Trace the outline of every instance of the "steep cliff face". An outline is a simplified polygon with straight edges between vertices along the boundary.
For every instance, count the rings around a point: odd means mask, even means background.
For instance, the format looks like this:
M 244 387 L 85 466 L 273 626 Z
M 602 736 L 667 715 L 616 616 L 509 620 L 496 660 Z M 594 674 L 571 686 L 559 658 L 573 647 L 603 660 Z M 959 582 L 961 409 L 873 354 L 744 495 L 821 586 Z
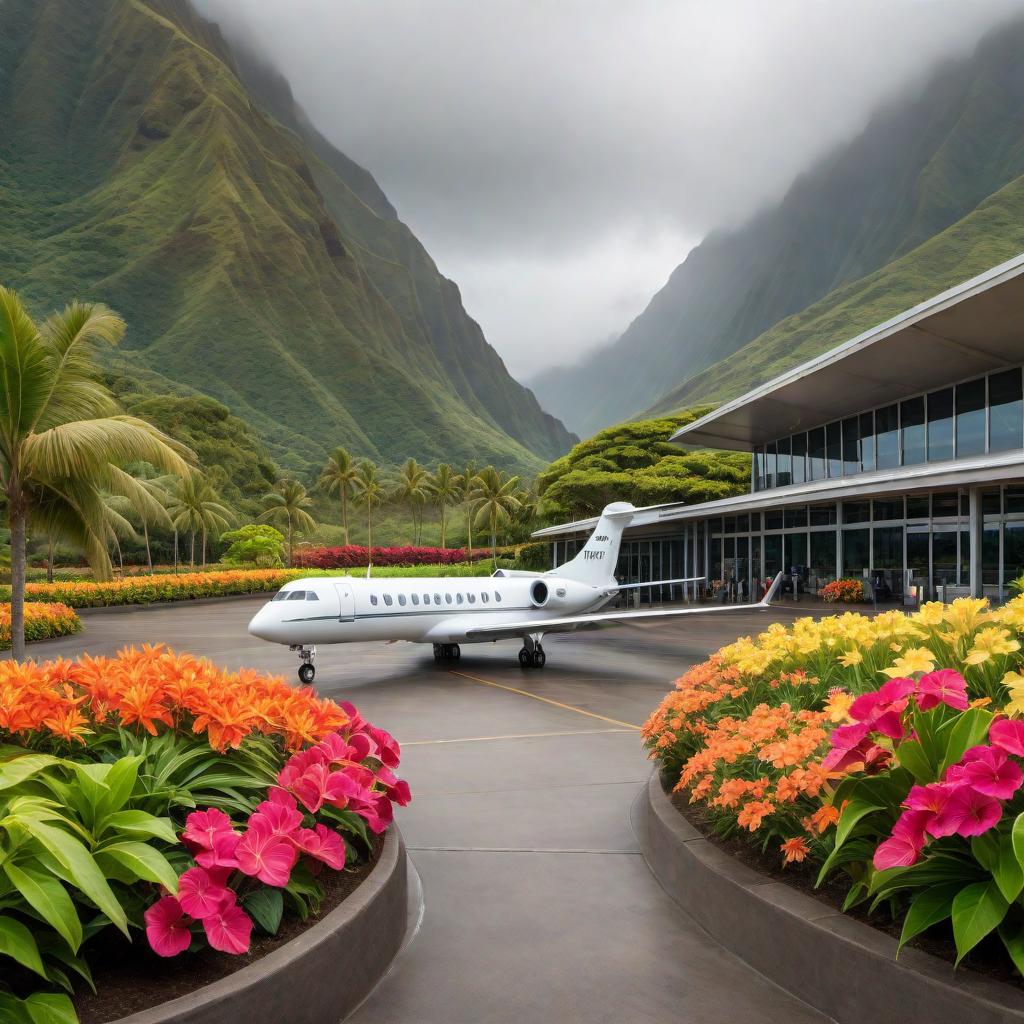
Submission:
M 971 58 L 941 65 L 918 94 L 878 111 L 861 134 L 798 179 L 779 203 L 735 231 L 715 233 L 694 249 L 619 340 L 578 366 L 547 374 L 533 385 L 543 403 L 581 434 L 645 410 L 738 393 L 753 378 L 766 379 L 769 370 L 758 372 L 756 349 L 747 351 L 744 376 L 734 376 L 735 360 L 713 368 L 772 328 L 783 334 L 782 322 L 823 301 L 838 305 L 849 302 L 849 287 L 862 280 L 872 307 L 897 312 L 908 294 L 906 274 L 874 276 L 964 219 L 1024 172 L 1024 20 L 1015 21 L 984 40 Z M 961 243 L 992 265 L 1017 243 L 1014 223 L 982 218 L 991 236 Z M 931 274 L 926 259 L 915 270 L 925 297 L 976 272 L 942 263 Z M 831 337 L 818 351 L 844 339 Z M 660 400 L 671 384 L 673 399 Z M 844 330 L 842 316 L 833 326 Z
M 126 316 L 130 335 L 115 364 L 124 371 L 214 396 L 255 427 L 281 462 L 296 468 L 317 463 L 326 448 L 339 444 L 378 459 L 474 459 L 528 471 L 568 449 L 574 438 L 509 373 L 463 308 L 455 284 L 444 279 L 368 173 L 321 139 L 291 103 L 291 125 L 247 90 L 228 43 L 183 0 L 7 0 L 0 56 L 0 221 L 4 226 L 0 278 L 42 311 L 73 296 L 105 301 Z

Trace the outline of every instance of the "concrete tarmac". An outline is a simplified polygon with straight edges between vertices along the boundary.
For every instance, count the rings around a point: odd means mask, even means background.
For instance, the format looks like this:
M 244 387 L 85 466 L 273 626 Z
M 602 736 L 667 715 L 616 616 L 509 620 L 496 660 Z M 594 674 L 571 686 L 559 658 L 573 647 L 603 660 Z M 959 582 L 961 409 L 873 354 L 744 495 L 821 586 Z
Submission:
M 457 665 L 435 665 L 429 646 L 365 644 L 320 648 L 315 687 L 322 695 L 353 701 L 367 718 L 396 734 L 402 745 L 402 776 L 410 781 L 414 801 L 397 816 L 424 890 L 423 922 L 382 983 L 350 1020 L 359 1024 L 616 1024 L 686 1022 L 690 1024 L 808 1024 L 826 1019 L 775 986 L 713 942 L 659 887 L 640 856 L 629 813 L 651 771 L 636 730 L 679 674 L 718 646 L 793 613 L 774 609 L 769 613 L 731 613 L 545 640 L 548 664 L 544 670 L 521 670 L 514 641 L 465 647 Z M 288 650 L 247 637 L 246 623 L 265 598 L 82 615 L 87 629 L 78 636 L 30 646 L 35 658 L 111 653 L 128 644 L 161 642 L 208 657 L 229 668 L 252 666 L 294 679 L 298 661 Z

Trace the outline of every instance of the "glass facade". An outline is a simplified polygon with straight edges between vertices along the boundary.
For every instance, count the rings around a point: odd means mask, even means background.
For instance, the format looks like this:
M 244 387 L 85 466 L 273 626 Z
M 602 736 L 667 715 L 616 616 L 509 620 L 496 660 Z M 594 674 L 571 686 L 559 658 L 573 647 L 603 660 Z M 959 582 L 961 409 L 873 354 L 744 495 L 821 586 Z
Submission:
M 1024 384 L 1021 367 L 1004 370 L 826 424 L 771 443 L 754 454 L 752 487 L 756 491 L 811 481 L 853 476 L 861 473 L 1024 448 Z

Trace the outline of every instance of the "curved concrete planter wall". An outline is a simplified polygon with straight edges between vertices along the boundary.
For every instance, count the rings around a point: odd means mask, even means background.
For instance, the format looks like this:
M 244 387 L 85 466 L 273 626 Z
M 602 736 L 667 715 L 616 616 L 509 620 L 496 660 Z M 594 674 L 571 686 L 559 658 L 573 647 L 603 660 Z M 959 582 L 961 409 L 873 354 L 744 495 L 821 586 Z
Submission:
M 1011 987 L 963 972 L 920 950 L 905 948 L 896 961 L 896 940 L 785 884 L 773 881 L 742 864 L 701 836 L 677 811 L 654 774 L 639 805 L 638 839 L 651 870 L 676 902 L 721 944 L 779 985 L 841 1024 L 860 1024 L 873 1020 L 968 1021 L 973 1024 L 1024 1024 L 1024 996 Z
M 251 965 L 194 992 L 121 1019 L 114 1024 L 224 1024 L 229 1021 L 254 1024 L 336 1024 L 354 1010 L 384 974 L 403 943 L 407 919 L 407 876 L 405 847 L 396 825 L 387 832 L 380 859 L 369 876 L 346 900 L 303 933 Z

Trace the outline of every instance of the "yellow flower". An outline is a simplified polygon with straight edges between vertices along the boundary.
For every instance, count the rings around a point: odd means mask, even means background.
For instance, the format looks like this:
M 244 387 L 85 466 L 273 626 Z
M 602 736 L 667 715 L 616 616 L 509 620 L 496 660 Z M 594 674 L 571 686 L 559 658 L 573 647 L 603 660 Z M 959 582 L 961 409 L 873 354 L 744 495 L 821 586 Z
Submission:
M 946 606 L 939 602 L 929 602 L 922 605 L 919 611 L 913 618 L 916 622 L 926 626 L 936 626 L 941 624 L 943 620 Z
M 914 648 L 905 652 L 903 656 L 897 659 L 891 667 L 883 670 L 882 673 L 892 678 L 908 676 L 919 672 L 924 673 L 931 672 L 934 668 L 934 655 L 926 648 Z
M 1009 689 L 1010 699 L 1002 710 L 1008 714 L 1024 714 L 1024 676 L 1014 671 L 1005 674 L 1001 683 Z
M 953 632 L 962 635 L 972 632 L 991 617 L 987 600 L 983 598 L 958 598 L 948 607 L 944 615 L 944 619 Z
M 863 662 L 863 655 L 860 650 L 855 648 L 839 656 L 837 660 L 845 667 L 850 668 Z
M 838 723 L 846 720 L 848 716 L 848 710 L 854 699 L 853 695 L 841 690 L 836 689 L 831 695 L 825 707 L 825 711 L 830 721 L 834 723 Z
M 987 628 L 979 631 L 975 637 L 973 645 L 965 657 L 965 663 L 969 665 L 979 665 L 996 655 L 1009 654 L 1020 649 L 1019 641 L 1012 639 L 1007 631 L 999 628 Z

